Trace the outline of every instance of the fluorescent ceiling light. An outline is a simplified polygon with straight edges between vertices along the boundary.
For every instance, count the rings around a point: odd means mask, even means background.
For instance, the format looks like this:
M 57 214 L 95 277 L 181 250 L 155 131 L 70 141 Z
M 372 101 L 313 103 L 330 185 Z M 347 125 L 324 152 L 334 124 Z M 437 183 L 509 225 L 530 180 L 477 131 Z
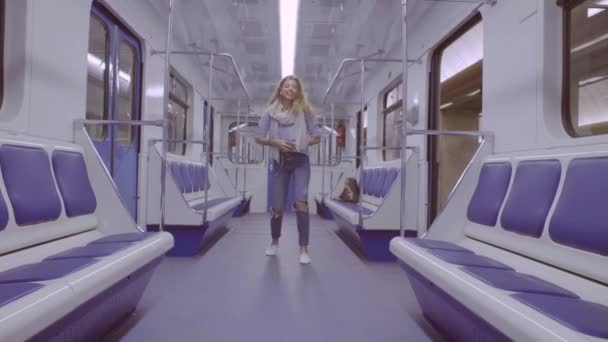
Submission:
M 96 56 L 90 53 L 88 53 L 87 57 L 88 63 L 95 67 L 97 67 L 101 69 L 101 70 L 105 70 L 105 62 L 104 62 Z
M 330 127 L 326 125 L 322 125 L 322 129 L 328 133 L 326 134 L 334 135 L 338 136 L 338 132 Z
M 604 11 L 606 9 L 601 8 L 597 8 L 591 7 L 587 9 L 587 14 L 588 18 L 589 18 L 598 14 Z
M 281 55 L 281 73 L 283 77 L 293 74 L 294 69 L 296 34 L 298 17 L 299 0 L 279 0 L 280 16 Z
M 601 75 L 603 76 L 598 76 L 589 78 L 581 81 L 579 81 L 579 87 L 581 87 L 585 86 L 589 84 L 593 84 L 599 82 L 599 81 L 608 80 L 608 75 Z
M 606 39 L 608 39 L 608 33 L 607 33 L 586 43 L 580 45 L 572 49 L 571 48 L 571 53 L 574 53 L 582 50 L 601 42 Z
M 468 97 L 473 96 L 479 94 L 481 91 L 481 89 L 478 89 L 466 95 L 466 96 L 470 96 Z
M 440 106 L 440 109 L 444 109 L 449 107 L 453 105 L 454 104 L 453 102 L 449 102 L 449 103 L 444 104 Z
M 99 69 L 102 73 L 105 71 L 106 67 L 105 62 L 100 59 L 96 56 L 92 54 L 89 53 L 87 56 L 88 63 L 95 69 Z M 121 70 L 119 70 L 119 78 L 123 80 L 127 83 L 131 83 L 131 76 L 127 73 Z
M 234 132 L 243 128 L 247 126 L 249 124 L 245 123 L 243 123 L 230 129 L 229 132 L 230 133 Z

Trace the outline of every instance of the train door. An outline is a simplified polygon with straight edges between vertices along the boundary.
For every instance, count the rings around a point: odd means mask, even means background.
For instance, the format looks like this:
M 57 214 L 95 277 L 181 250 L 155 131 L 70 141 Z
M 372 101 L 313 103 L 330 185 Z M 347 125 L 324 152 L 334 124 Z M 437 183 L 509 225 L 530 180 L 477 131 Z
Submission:
M 482 87 L 483 35 L 481 19 L 481 15 L 477 14 L 444 42 L 437 47 L 432 58 L 430 100 L 429 130 L 446 130 L 479 131 L 479 119 L 482 109 Z M 449 136 L 429 136 L 428 141 L 429 177 L 429 205 L 428 222 L 429 226 L 446 205 L 450 193 L 479 146 L 479 139 L 475 137 Z
M 91 13 L 88 64 L 87 108 L 86 119 L 120 120 L 140 120 L 142 54 L 140 42 L 112 15 L 99 4 L 94 2 Z M 110 173 L 125 204 L 134 219 L 137 219 L 137 198 L 139 135 L 139 127 L 119 125 L 97 126 L 87 127 L 90 136 L 107 169 Z

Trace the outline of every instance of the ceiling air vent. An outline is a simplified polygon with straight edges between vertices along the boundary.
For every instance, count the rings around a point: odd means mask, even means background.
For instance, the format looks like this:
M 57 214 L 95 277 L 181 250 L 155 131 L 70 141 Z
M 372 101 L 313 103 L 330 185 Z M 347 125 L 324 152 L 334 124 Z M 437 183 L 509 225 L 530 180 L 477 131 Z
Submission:
M 248 54 L 259 55 L 264 55 L 266 52 L 266 45 L 264 41 L 244 41 L 244 43 L 245 49 Z
M 329 45 L 325 44 L 311 44 L 309 52 L 309 55 L 313 57 L 327 57 L 329 53 Z
M 243 36 L 248 37 L 261 37 L 263 36 L 263 32 L 261 23 L 258 21 L 241 21 L 240 24 L 240 29 Z

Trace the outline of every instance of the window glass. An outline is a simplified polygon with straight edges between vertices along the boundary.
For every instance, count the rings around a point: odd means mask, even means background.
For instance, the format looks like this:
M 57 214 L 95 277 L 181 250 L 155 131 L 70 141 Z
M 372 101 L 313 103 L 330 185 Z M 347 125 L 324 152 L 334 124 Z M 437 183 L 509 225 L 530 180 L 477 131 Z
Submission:
M 363 116 L 361 115 L 361 111 L 357 111 L 357 125 L 356 136 L 357 146 L 355 147 L 357 160 L 356 162 L 356 166 L 359 167 L 361 159 L 361 151 L 359 147 L 361 143 L 361 126 L 363 123 L 363 147 L 367 146 L 367 139 L 368 111 L 367 106 L 365 106 Z
M 399 147 L 401 142 L 400 135 L 401 126 L 402 86 L 402 82 L 399 83 L 386 92 L 383 97 L 383 107 L 382 111 L 383 115 L 383 147 Z M 382 150 L 383 160 L 392 160 L 400 158 L 400 150 Z
M 86 114 L 86 119 L 97 120 L 103 120 L 107 119 L 107 96 L 106 92 L 108 79 L 107 63 L 108 57 L 108 30 L 106 25 L 95 15 L 91 15 L 90 26 L 89 45 L 87 71 L 87 91 Z M 101 141 L 105 140 L 107 133 L 107 125 L 88 125 L 86 128 L 92 140 L 97 141 Z
M 135 106 L 135 83 L 134 81 L 136 69 L 136 54 L 135 49 L 131 44 L 126 41 L 122 41 L 120 45 L 119 60 L 118 82 L 119 104 L 118 120 L 123 121 L 127 121 L 134 120 Z M 132 143 L 132 139 L 135 135 L 136 126 L 122 125 L 118 125 L 118 139 L 121 145 L 129 147 Z
M 229 160 L 233 162 L 250 163 L 254 163 L 262 161 L 264 158 L 264 146 L 257 144 L 253 138 L 245 138 L 245 136 L 253 136 L 257 130 L 258 124 L 257 122 L 247 122 L 249 123 L 242 122 L 238 125 L 237 122 L 233 122 L 229 125 L 228 132 L 228 152 Z
M 168 140 L 185 140 L 187 136 L 187 116 L 189 107 L 188 106 L 188 92 L 189 86 L 182 80 L 172 73 L 170 75 L 170 84 L 168 108 L 169 120 L 169 135 Z M 172 153 L 183 155 L 186 153 L 186 148 L 187 144 L 183 144 L 172 142 L 168 143 L 168 151 Z
M 326 120 L 325 124 L 322 123 L 323 119 L 319 118 L 320 123 L 317 127 L 317 129 L 321 134 L 321 138 L 320 143 L 310 146 L 309 153 L 311 165 L 334 164 L 340 161 L 345 141 L 345 137 L 339 138 L 340 134 L 345 134 L 345 130 L 344 121 L 338 120 L 332 125 L 330 120 Z
M 431 74 L 431 95 L 429 119 L 429 129 L 447 131 L 479 131 L 479 120 L 482 110 L 483 43 L 484 33 L 481 15 L 477 13 L 469 21 L 459 28 L 437 47 L 432 56 Z M 429 136 L 429 216 L 429 225 L 446 205 L 449 195 L 479 146 L 479 138 L 470 136 Z
M 564 122 L 567 130 L 573 136 L 587 136 L 608 133 L 608 1 L 587 0 L 573 7 L 566 7 L 565 44 L 566 51 L 565 55 L 564 90 Z

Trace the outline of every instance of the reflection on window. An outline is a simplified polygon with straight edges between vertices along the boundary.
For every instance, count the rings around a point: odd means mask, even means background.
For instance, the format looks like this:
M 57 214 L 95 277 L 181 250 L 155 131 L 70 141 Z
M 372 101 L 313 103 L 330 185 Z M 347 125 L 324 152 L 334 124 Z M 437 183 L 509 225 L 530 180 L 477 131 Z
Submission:
M 384 94 L 382 104 L 383 102 L 383 108 L 382 110 L 384 119 L 383 134 L 383 147 L 400 147 L 401 141 L 401 124 L 402 120 L 401 116 L 402 96 L 402 82 L 400 82 Z M 392 160 L 400 158 L 400 150 L 383 150 L 383 160 Z
M 107 66 L 108 52 L 108 30 L 105 24 L 95 15 L 91 15 L 90 25 L 89 46 L 87 70 L 87 91 L 86 114 L 86 119 L 97 120 L 103 120 L 107 119 L 107 96 L 106 92 L 108 79 L 108 70 Z M 93 141 L 101 141 L 105 140 L 107 133 L 107 125 L 92 125 L 86 127 L 88 133 Z
M 565 118 L 564 122 L 569 133 L 574 136 L 587 136 L 608 133 L 608 2 L 596 0 L 586 0 L 573 7 L 566 6 L 565 42 L 564 46 L 567 50 L 565 61 L 564 86 Z
M 228 152 L 229 160 L 233 162 L 246 163 L 258 163 L 264 159 L 264 146 L 257 144 L 253 138 L 258 127 L 258 122 L 240 122 L 242 123 L 233 122 L 229 125 L 228 132 Z
M 309 152 L 310 160 L 312 165 L 333 165 L 340 162 L 345 142 L 343 134 L 345 134 L 345 125 L 343 120 L 339 120 L 332 125 L 330 122 L 326 122 L 326 124 L 322 124 L 322 119 L 321 123 L 317 129 L 321 135 L 321 140 L 319 144 L 312 145 Z
M 209 117 L 209 140 L 208 138 L 209 148 L 212 153 L 214 150 L 214 121 L 215 109 L 212 105 L 210 110 Z M 213 156 L 212 156 L 209 161 L 209 162 L 212 166 L 214 157 Z M 204 147 L 204 151 L 206 152 L 206 150 Z
M 169 117 L 169 135 L 168 140 L 185 140 L 186 138 L 188 103 L 188 85 L 174 74 L 170 73 L 170 83 L 168 109 Z M 168 151 L 172 153 L 183 155 L 186 153 L 186 144 L 171 142 L 168 145 Z
M 135 104 L 134 100 L 135 96 L 135 89 L 134 82 L 136 63 L 136 54 L 135 49 L 131 44 L 126 41 L 122 41 L 120 45 L 119 58 L 119 64 L 118 79 L 119 107 L 118 120 L 123 121 L 127 121 L 134 120 Z M 118 125 L 118 139 L 121 145 L 129 147 L 132 143 L 132 139 L 135 135 L 136 126 L 122 125 Z
M 479 131 L 479 119 L 482 109 L 483 44 L 483 22 L 480 14 L 476 14 L 469 22 L 465 24 L 438 47 L 433 54 L 432 75 L 431 85 L 432 91 L 430 123 L 429 128 L 435 130 L 454 131 Z M 480 144 L 478 138 L 465 136 L 432 136 L 430 140 L 430 158 L 431 200 L 429 219 L 433 220 L 445 207 L 449 195 Z

